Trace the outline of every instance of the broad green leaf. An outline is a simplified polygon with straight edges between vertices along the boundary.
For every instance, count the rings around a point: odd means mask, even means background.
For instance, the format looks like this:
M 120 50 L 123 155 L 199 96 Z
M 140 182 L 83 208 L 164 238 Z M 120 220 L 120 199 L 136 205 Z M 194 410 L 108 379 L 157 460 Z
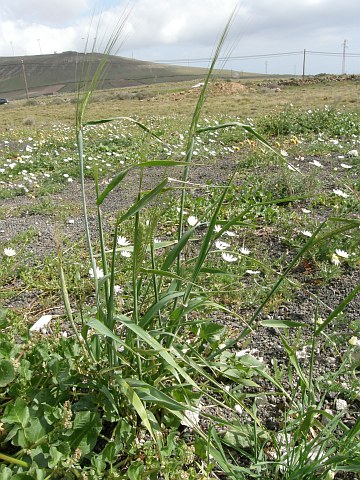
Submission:
M 98 436 L 102 428 L 102 423 L 99 414 L 95 412 L 86 411 L 82 411 L 76 413 L 74 420 L 73 429 L 72 433 L 69 438 L 69 441 L 73 448 L 79 448 L 82 452 L 83 455 L 85 455 L 91 451 L 96 444 Z
M 29 475 L 25 473 L 17 473 L 11 477 L 12 479 L 13 480 L 35 480 L 35 477 Z
M 1 420 L 5 423 L 16 424 L 20 424 L 23 428 L 27 425 L 30 418 L 29 409 L 25 401 L 21 398 L 17 398 L 14 405 L 9 405 L 6 407 L 4 415 Z
M 49 454 L 51 458 L 48 462 L 49 468 L 54 469 L 60 462 L 63 457 L 64 459 L 64 456 L 56 447 L 52 446 L 49 449 Z
M 138 480 L 142 478 L 143 478 L 144 469 L 145 469 L 144 463 L 140 460 L 136 460 L 131 463 L 127 471 L 127 477 L 131 480 Z
M 15 376 L 15 371 L 13 366 L 11 362 L 7 360 L 3 359 L 1 360 L 0 361 L 0 387 L 4 387 L 6 386 L 14 380 Z
M 46 422 L 43 418 L 30 418 L 30 422 L 26 428 L 24 428 L 24 434 L 29 447 L 34 444 L 45 438 L 45 437 L 51 428 Z
M 0 308 L 0 329 L 6 328 L 8 324 L 8 322 L 6 318 L 7 317 L 8 309 L 6 308 Z

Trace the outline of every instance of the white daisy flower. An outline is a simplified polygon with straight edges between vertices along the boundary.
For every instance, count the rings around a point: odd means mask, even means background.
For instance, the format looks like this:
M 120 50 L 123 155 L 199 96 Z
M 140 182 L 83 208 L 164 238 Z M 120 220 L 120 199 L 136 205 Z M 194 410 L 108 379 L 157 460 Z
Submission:
M 222 227 L 220 226 L 222 225 L 215 225 L 214 230 L 215 234 L 216 233 L 220 232 Z
M 97 266 L 96 267 L 96 277 L 99 279 L 103 277 L 104 277 L 104 273 L 102 269 Z M 95 277 L 93 268 L 90 268 L 89 270 L 89 274 L 91 278 L 93 278 Z
M 347 259 L 349 258 L 349 254 L 345 251 L 340 249 L 336 249 L 335 252 L 337 256 L 343 258 Z
M 261 272 L 257 270 L 253 270 L 249 269 L 244 272 L 250 275 L 257 275 L 261 273 Z
M 244 247 L 240 247 L 239 252 L 240 250 L 240 253 L 244 255 L 248 255 L 250 254 L 250 250 Z
M 310 231 L 304 230 L 300 232 L 302 233 L 302 234 L 307 237 L 311 237 L 312 235 L 312 233 Z
M 319 161 L 315 160 L 314 160 L 310 162 L 309 163 L 311 164 L 317 167 L 318 167 L 322 168 L 323 166 Z
M 184 215 L 186 215 L 188 212 L 185 210 L 183 210 L 182 213 Z M 181 210 L 178 206 L 176 209 L 179 214 Z
M 348 155 L 354 157 L 358 157 L 359 155 L 359 154 L 358 150 L 355 149 L 350 151 L 349 150 Z
M 360 341 L 356 336 L 352 336 L 349 340 L 348 343 L 352 346 L 356 346 L 360 347 Z
M 341 163 L 341 167 L 345 169 L 351 169 L 352 167 L 353 166 L 343 163 Z
M 230 237 L 235 237 L 236 235 L 236 233 L 229 230 L 227 231 L 226 232 L 225 230 L 224 235 L 226 235 Z
M 307 214 L 311 213 L 311 210 L 304 208 L 301 209 L 303 213 Z
M 218 250 L 224 250 L 230 247 L 230 244 L 219 240 L 215 242 L 215 245 Z
M 199 421 L 200 415 L 199 416 L 200 411 L 198 408 L 196 411 L 186 410 L 184 412 L 184 416 L 180 423 L 185 426 L 192 428 L 198 425 Z
M 338 196 L 340 196 L 344 198 L 348 198 L 350 196 L 341 190 L 339 189 L 333 189 L 333 193 Z
M 10 248 L 4 248 L 4 255 L 8 257 L 12 257 L 16 255 L 16 253 L 14 249 L 9 247 Z
M 45 327 L 46 327 L 49 322 L 51 321 L 52 317 L 52 315 L 43 315 L 34 323 L 30 329 L 30 331 L 34 332 L 35 331 L 40 331 Z
M 287 157 L 288 156 L 288 152 L 284 151 L 286 150 L 281 150 L 280 152 L 282 156 Z
M 333 253 L 331 258 L 331 262 L 336 266 L 339 266 L 341 262 L 340 261 L 338 256 L 334 253 Z
M 191 216 L 188 217 L 187 221 L 190 226 L 194 226 L 198 224 L 199 223 L 199 219 L 198 221 L 197 217 L 191 215 Z
M 130 258 L 131 256 L 131 252 L 127 251 L 124 251 L 124 250 L 120 252 L 121 255 L 126 258 Z
M 238 260 L 238 258 L 233 255 L 229 254 L 224 252 L 224 253 L 221 254 L 221 255 L 224 261 L 229 262 L 229 263 L 234 262 Z
M 234 408 L 236 412 L 240 415 L 242 415 L 243 411 L 242 407 L 238 404 L 235 404 Z
M 130 242 L 125 238 L 127 237 L 122 236 L 118 236 L 117 241 L 118 245 L 121 246 L 129 246 L 130 244 Z

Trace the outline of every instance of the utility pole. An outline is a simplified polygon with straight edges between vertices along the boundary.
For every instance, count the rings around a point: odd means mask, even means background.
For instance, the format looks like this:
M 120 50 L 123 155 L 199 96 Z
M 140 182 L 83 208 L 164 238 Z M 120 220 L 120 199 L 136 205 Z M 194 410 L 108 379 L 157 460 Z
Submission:
M 40 53 L 42 56 L 42 51 L 40 41 L 40 39 L 37 39 L 39 46 Z
M 346 74 L 345 73 L 345 61 L 346 55 L 347 41 L 345 38 L 344 41 L 342 45 L 343 46 L 342 63 L 342 75 Z
M 25 89 L 27 100 L 29 100 L 29 97 L 28 88 L 26 76 L 24 63 L 22 59 L 21 61 L 22 67 L 24 79 Z
M 305 77 L 305 71 L 306 55 L 306 49 L 304 49 L 303 56 L 303 61 L 302 76 L 303 80 Z
M 269 73 L 268 72 L 268 61 L 265 61 L 265 74 Z

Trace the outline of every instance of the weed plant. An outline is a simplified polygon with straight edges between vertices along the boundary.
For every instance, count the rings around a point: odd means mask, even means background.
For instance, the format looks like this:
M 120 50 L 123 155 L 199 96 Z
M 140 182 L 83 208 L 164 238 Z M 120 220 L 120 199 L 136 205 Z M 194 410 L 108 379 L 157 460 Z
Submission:
M 92 298 L 75 294 L 82 278 L 65 268 L 64 254 L 59 244 L 57 263 L 58 275 L 65 312 L 72 334 L 69 338 L 55 328 L 50 336 L 42 335 L 50 319 L 45 313 L 28 332 L 17 333 L 10 324 L 11 317 L 5 309 L 0 311 L 1 461 L 0 478 L 28 480 L 96 478 L 191 480 L 213 478 L 245 479 L 256 478 L 299 479 L 332 478 L 337 471 L 359 472 L 359 419 L 349 428 L 342 420 L 343 412 L 329 412 L 324 407 L 324 394 L 313 379 L 316 344 L 326 330 L 360 291 L 359 285 L 324 319 L 320 320 L 315 312 L 309 361 L 306 370 L 299 361 L 291 333 L 307 328 L 309 324 L 287 320 L 260 320 L 260 315 L 291 280 L 288 275 L 305 255 L 341 235 L 358 231 L 360 223 L 356 218 L 332 217 L 315 226 L 280 272 L 272 271 L 277 280 L 256 297 L 257 307 L 245 320 L 228 306 L 214 300 L 219 296 L 218 279 L 245 278 L 255 272 L 248 268 L 254 264 L 265 270 L 261 259 L 245 260 L 241 270 L 233 268 L 234 253 L 224 246 L 224 236 L 234 228 L 241 229 L 250 239 L 254 220 L 264 218 L 273 223 L 282 204 L 302 200 L 289 189 L 271 191 L 260 182 L 253 190 L 235 187 L 236 172 L 221 189 L 206 185 L 208 202 L 198 201 L 199 218 L 186 212 L 194 200 L 189 193 L 189 173 L 196 159 L 195 147 L 197 139 L 231 128 L 243 130 L 287 168 L 286 158 L 275 151 L 252 126 L 237 121 L 200 126 L 202 109 L 213 70 L 231 24 L 231 18 L 221 38 L 189 126 L 182 160 L 146 157 L 146 144 L 130 164 L 120 169 L 104 187 L 100 183 L 100 167 L 93 170 L 96 197 L 97 241 L 89 219 L 89 205 L 85 189 L 87 142 L 96 130 L 125 119 L 113 118 L 84 121 L 88 103 L 106 64 L 101 64 L 79 93 L 77 104 L 76 133 L 88 259 L 94 288 Z M 283 372 L 275 362 L 272 370 L 247 347 L 249 335 L 260 326 L 276 329 L 288 359 L 288 368 Z M 138 172 L 137 198 L 131 206 L 117 214 L 109 246 L 104 227 L 102 208 L 115 189 L 121 194 L 124 180 L 134 171 Z M 259 412 L 262 399 L 270 393 L 283 400 L 284 418 L 276 431 L 266 427 Z M 178 209 L 176 226 L 170 239 L 157 241 L 158 233 L 162 234 L 165 214 L 161 207 L 169 196 Z M 180 170 L 180 180 L 172 181 L 166 176 L 149 190 L 144 189 L 147 172 L 153 169 L 167 171 L 171 168 Z M 159 143 L 164 152 L 169 150 L 160 133 L 134 118 L 126 118 L 128 122 Z M 215 319 L 222 313 L 230 314 L 238 322 L 234 333 Z M 344 361 L 340 370 L 348 369 L 355 376 L 356 363 Z M 228 269 L 213 261 L 214 254 L 228 262 Z M 119 148 L 128 148 L 131 138 L 119 139 Z M 98 146 L 102 152 L 107 152 L 107 141 Z M 108 51 L 113 47 L 117 35 L 110 40 Z M 226 211 L 225 202 L 237 207 Z M 126 261 L 131 261 L 131 268 L 123 268 Z

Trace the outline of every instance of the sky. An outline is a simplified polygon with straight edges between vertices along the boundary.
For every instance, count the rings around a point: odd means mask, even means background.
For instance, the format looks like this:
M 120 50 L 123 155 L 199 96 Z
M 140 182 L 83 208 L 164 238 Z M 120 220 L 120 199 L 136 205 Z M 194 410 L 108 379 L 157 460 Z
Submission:
M 71 50 L 81 52 L 86 50 L 104 51 L 107 42 L 116 28 L 121 30 L 114 52 L 121 56 L 149 61 L 158 61 L 182 65 L 207 67 L 222 32 L 232 12 L 237 9 L 221 56 L 228 59 L 226 64 L 218 65 L 239 72 L 249 72 L 298 75 L 302 74 L 305 59 L 305 74 L 312 75 L 322 73 L 360 73 L 360 0 L 239 0 L 165 0 L 12 0 L 0 9 L 0 56 L 5 57 L 46 54 Z

